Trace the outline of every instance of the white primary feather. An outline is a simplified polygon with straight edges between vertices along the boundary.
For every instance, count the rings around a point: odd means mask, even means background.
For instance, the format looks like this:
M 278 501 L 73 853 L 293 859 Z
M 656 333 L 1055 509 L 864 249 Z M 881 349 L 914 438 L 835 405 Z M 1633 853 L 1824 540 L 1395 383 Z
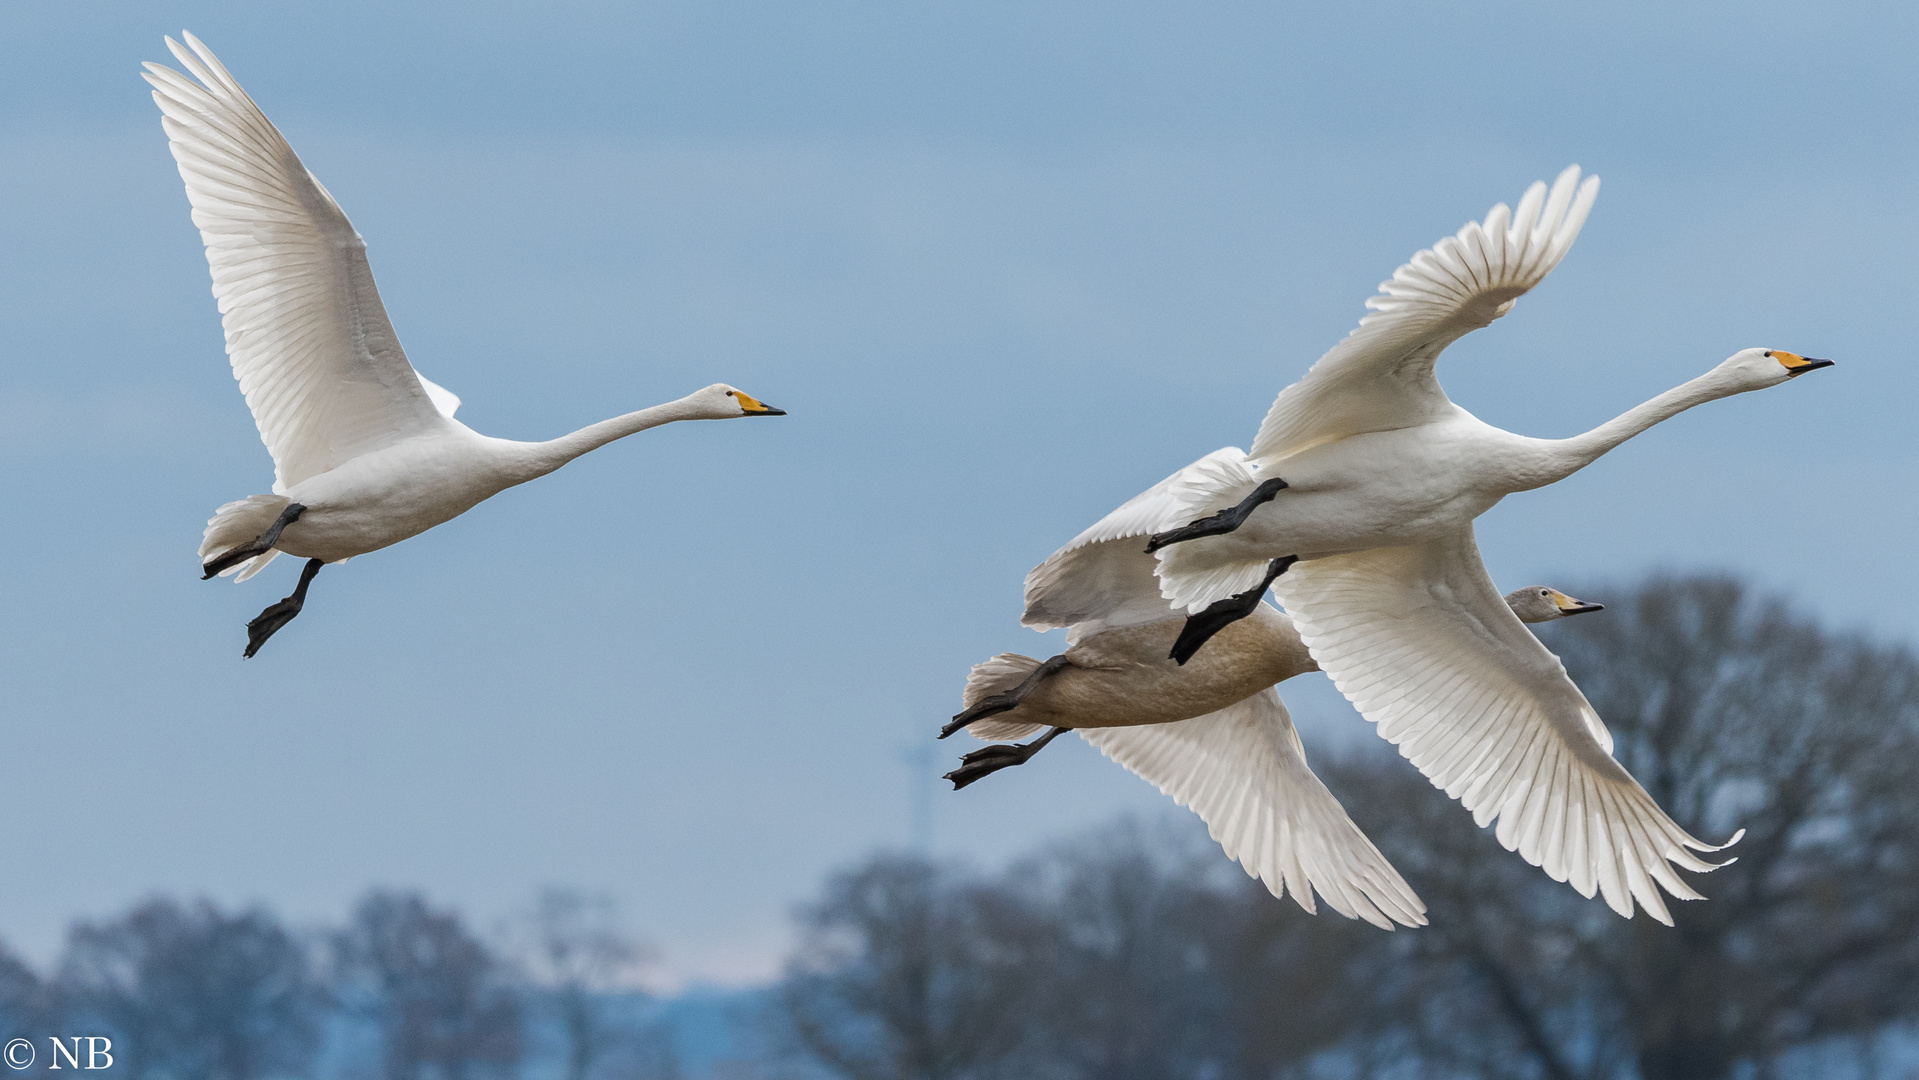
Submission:
M 1226 853 L 1281 898 L 1289 890 L 1305 911 L 1314 912 L 1314 890 L 1344 916 L 1361 918 L 1383 928 L 1426 925 L 1424 904 L 1310 770 L 1298 737 L 1276 689 L 1268 688 L 1228 708 L 1193 719 L 1154 725 L 1078 729 L 1082 738 L 1201 817 Z
M 215 57 L 192 34 L 184 34 L 188 49 L 167 38 L 168 48 L 199 83 L 157 63 L 144 65 L 206 249 L 232 367 L 276 467 L 276 494 L 355 457 L 435 429 L 447 420 L 406 360 L 376 289 L 360 235 L 277 130 Z
M 1668 816 L 1610 754 L 1611 736 L 1561 664 L 1515 616 L 1486 574 L 1469 527 L 1449 539 L 1410 547 L 1382 548 L 1299 563 L 1273 585 L 1317 662 L 1366 719 L 1434 783 L 1471 810 L 1480 826 L 1496 821 L 1499 843 L 1590 897 L 1597 890 L 1617 913 L 1631 917 L 1634 897 L 1656 920 L 1672 923 L 1655 883 L 1681 899 L 1701 898 L 1667 863 L 1700 872 L 1716 868 L 1690 852 L 1720 850 L 1691 836 Z
M 1580 182 L 1576 164 L 1562 171 L 1549 192 L 1543 182 L 1531 185 L 1512 214 L 1502 202 L 1491 209 L 1483 223 L 1474 222 L 1413 256 L 1365 303 L 1372 311 L 1346 339 L 1322 356 L 1301 380 L 1279 393 L 1256 438 L 1249 456 L 1264 466 L 1323 442 L 1366 432 L 1390 430 L 1430 422 L 1450 405 L 1434 374 L 1435 361 L 1446 345 L 1504 315 L 1516 298 L 1539 284 L 1571 248 L 1597 196 L 1598 177 Z

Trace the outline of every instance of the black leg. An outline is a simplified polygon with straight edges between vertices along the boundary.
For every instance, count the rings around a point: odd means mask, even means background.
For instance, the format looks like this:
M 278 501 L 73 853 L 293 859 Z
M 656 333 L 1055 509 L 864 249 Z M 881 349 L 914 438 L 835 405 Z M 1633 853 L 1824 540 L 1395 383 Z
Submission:
M 996 771 L 1024 763 L 1060 734 L 1073 729 L 1055 726 L 1043 736 L 1031 742 L 1023 744 L 996 744 L 973 751 L 963 756 L 961 766 L 943 777 L 953 782 L 954 790 L 958 790 Z
M 1282 479 L 1273 478 L 1258 485 L 1252 493 L 1235 506 L 1198 520 L 1179 528 L 1154 534 L 1149 541 L 1146 552 L 1152 553 L 1165 546 L 1201 537 L 1230 533 L 1240 527 L 1258 506 L 1272 499 L 1289 485 Z
M 250 543 L 227 551 L 203 565 L 203 580 L 210 579 L 224 570 L 250 558 L 266 553 L 274 547 L 284 529 L 298 519 L 307 507 L 298 503 L 289 503 L 270 528 Z
M 1047 677 L 1069 664 L 1063 654 L 1052 657 L 1044 662 L 1013 689 L 986 697 L 952 718 L 942 729 L 938 738 L 943 739 L 971 724 L 986 717 L 1013 709 Z
M 1271 583 L 1298 559 L 1295 555 L 1271 560 L 1264 580 L 1256 587 L 1215 602 L 1199 613 L 1189 616 L 1168 656 L 1182 666 L 1213 636 L 1226 626 L 1253 613 Z
M 270 606 L 247 625 L 249 643 L 242 655 L 250 659 L 272 635 L 298 615 L 302 609 L 309 585 L 324 564 L 320 558 L 312 558 L 306 563 L 293 594 Z

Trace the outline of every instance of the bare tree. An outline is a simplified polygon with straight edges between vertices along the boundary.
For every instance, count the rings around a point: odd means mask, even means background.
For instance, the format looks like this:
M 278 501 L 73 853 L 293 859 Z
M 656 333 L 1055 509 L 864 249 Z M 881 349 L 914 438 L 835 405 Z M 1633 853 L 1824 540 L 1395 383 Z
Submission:
M 610 1050 L 623 1049 L 629 1062 L 647 1056 L 637 1044 L 659 1033 L 644 1030 L 630 1015 L 643 995 L 632 979 L 653 959 L 653 951 L 624 934 L 619 927 L 615 906 L 609 897 L 588 897 L 573 890 L 550 888 L 541 892 L 530 921 L 533 940 L 526 966 L 551 1007 L 565 1041 L 565 1080 L 586 1080 Z M 610 997 L 618 991 L 624 1017 L 613 1017 Z
M 1034 1045 L 1045 1062 L 1062 1076 L 1143 1080 L 1190 1075 L 1220 1049 L 1218 1020 L 1225 1003 L 1219 964 L 1237 914 L 1219 887 L 1218 863 L 1196 860 L 1182 837 L 1149 842 L 1135 823 L 1123 822 L 1115 827 L 1080 837 L 1012 868 L 1008 876 L 1031 910 L 1044 913 L 1046 934 L 1034 973 L 1041 981 L 1031 1021 L 1037 1030 Z
M 1024 1058 L 1028 1074 L 1107 1080 L 1169 1080 L 1191 1077 L 1271 1078 L 1298 1071 L 1317 1052 L 1341 1043 L 1353 1029 L 1342 990 L 1367 942 L 1390 935 L 1334 915 L 1309 916 L 1289 899 L 1278 903 L 1265 888 L 1222 859 L 1196 820 L 1182 816 L 1154 829 L 1126 821 L 1074 839 L 1010 869 L 1006 883 L 1043 931 L 1030 951 L 1036 983 Z
M 830 879 L 821 902 L 801 912 L 803 939 L 779 991 L 779 1018 L 799 1051 L 836 1075 L 853 1080 L 956 1080 L 997 1075 L 1021 1042 L 1028 955 L 1020 934 L 1026 917 L 1008 898 L 955 872 L 913 857 L 881 856 Z
M 822 901 L 805 913 L 803 946 L 780 990 L 785 1022 L 811 1058 L 850 1080 L 1003 1076 L 1034 1080 L 1265 1080 L 1305 1074 L 1315 1055 L 1347 1043 L 1359 1029 L 1347 1009 L 1368 977 L 1364 964 L 1372 939 L 1392 936 L 1347 919 L 1308 915 L 1225 863 L 1197 821 L 1184 817 L 1162 829 L 1125 822 L 1084 835 L 1015 864 L 996 881 L 983 882 L 915 860 L 885 856 L 832 880 Z
M 418 893 L 373 892 L 359 903 L 348 928 L 334 939 L 340 996 L 357 1004 L 381 1026 L 384 1080 L 463 1080 L 488 1073 L 506 1075 L 523 1054 L 522 1014 L 514 987 L 501 963 L 466 928 L 457 913 L 432 910 Z
M 1623 1034 L 1621 1005 L 1611 985 L 1586 962 L 1586 941 L 1605 935 L 1619 918 L 1597 901 L 1587 901 L 1504 849 L 1465 812 L 1383 745 L 1332 759 L 1319 771 L 1427 903 L 1430 925 L 1375 942 L 1351 963 L 1369 977 L 1344 981 L 1338 1007 L 1360 1018 L 1374 1059 L 1356 1075 L 1395 1075 L 1415 1061 L 1426 1075 L 1506 1080 L 1597 1080 L 1619 1076 L 1631 1054 Z
M 1365 1027 L 1349 1006 L 1396 973 L 1400 958 L 1414 931 L 1384 931 L 1363 922 L 1344 918 L 1322 906 L 1317 915 L 1308 914 L 1289 900 L 1276 901 L 1258 881 L 1242 878 L 1233 889 L 1229 915 L 1215 933 L 1214 977 L 1220 985 L 1216 1027 L 1221 1066 L 1217 1075 L 1234 1080 L 1273 1080 L 1280 1077 L 1312 1076 L 1315 1061 L 1331 1052 L 1355 1048 L 1362 1053 L 1384 1048 L 1364 1041 Z
M 165 898 L 144 902 L 121 918 L 103 923 L 77 923 L 71 930 L 58 981 L 74 1015 L 96 1017 L 116 1032 L 116 1066 L 135 1080 L 152 1075 L 205 1077 L 209 1080 L 244 1080 L 305 1069 L 318 1043 L 318 1015 L 325 997 L 311 975 L 306 950 L 267 913 L 258 909 L 230 915 L 204 900 L 185 907 Z
M 1369 1009 L 1418 1045 L 1419 1055 L 1475 1075 L 1568 1078 L 1635 1074 L 1645 1080 L 1718 1080 L 1744 1068 L 1766 1073 L 1788 1052 L 1822 1040 L 1870 1037 L 1893 1023 L 1919 1018 L 1919 762 L 1919 660 L 1908 650 L 1826 631 L 1778 600 L 1758 597 L 1725 578 L 1655 578 L 1634 589 L 1590 588 L 1610 605 L 1605 617 L 1548 628 L 1546 636 L 1612 729 L 1620 758 L 1685 828 L 1707 838 L 1746 828 L 1735 863 L 1696 880 L 1709 901 L 1678 905 L 1673 929 L 1642 919 L 1620 920 L 1520 862 L 1399 763 L 1349 762 L 1333 769 L 1355 815 L 1428 901 L 1433 919 L 1399 978 L 1380 984 Z

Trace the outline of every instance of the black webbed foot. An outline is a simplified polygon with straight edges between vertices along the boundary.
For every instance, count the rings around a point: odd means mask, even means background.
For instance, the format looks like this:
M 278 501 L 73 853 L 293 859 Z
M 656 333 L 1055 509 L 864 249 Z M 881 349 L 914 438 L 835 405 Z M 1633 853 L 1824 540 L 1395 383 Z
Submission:
M 1226 626 L 1253 613 L 1273 581 L 1297 560 L 1297 556 L 1287 556 L 1271 560 L 1266 576 L 1258 586 L 1215 602 L 1202 611 L 1188 617 L 1169 655 L 1182 667 L 1213 636 Z
M 1282 479 L 1273 478 L 1258 485 L 1252 493 L 1235 506 L 1175 529 L 1153 534 L 1145 551 L 1150 554 L 1165 546 L 1205 536 L 1222 535 L 1238 529 L 1258 506 L 1272 499 L 1289 485 Z
M 272 526 L 248 544 L 228 550 L 203 565 L 203 580 L 211 579 L 221 572 L 248 559 L 264 554 L 275 546 L 283 530 L 297 520 L 308 507 L 298 503 L 288 503 Z
M 1017 686 L 1010 690 L 984 698 L 955 716 L 942 728 L 938 738 L 943 739 L 979 720 L 1013 709 L 1046 678 L 1066 666 L 1068 662 L 1063 654 L 1053 657 L 1042 663 Z
M 1063 727 L 1054 727 L 1044 736 L 1024 744 L 994 744 L 963 755 L 961 767 L 943 776 L 954 783 L 954 790 L 958 790 L 986 776 L 1005 768 L 1023 764 L 1060 734 L 1071 729 Z
M 304 567 L 294 593 L 268 607 L 247 624 L 249 642 L 243 654 L 244 658 L 251 658 L 266 641 L 301 612 L 309 585 L 324 564 L 322 559 L 312 558 Z

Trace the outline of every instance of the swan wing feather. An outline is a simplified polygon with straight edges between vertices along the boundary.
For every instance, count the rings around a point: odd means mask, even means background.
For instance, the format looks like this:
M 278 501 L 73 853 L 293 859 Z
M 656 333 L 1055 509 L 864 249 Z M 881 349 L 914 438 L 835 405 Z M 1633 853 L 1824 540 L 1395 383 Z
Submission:
M 1322 443 L 1357 434 L 1410 427 L 1433 420 L 1451 406 L 1433 373 L 1437 358 L 1448 344 L 1504 315 L 1514 300 L 1540 283 L 1568 251 L 1588 215 L 1598 190 L 1597 176 L 1580 181 L 1577 165 L 1564 169 L 1549 191 L 1543 182 L 1533 184 L 1514 211 L 1499 203 L 1482 222 L 1473 222 L 1412 257 L 1365 304 L 1371 310 L 1348 337 L 1320 358 L 1301 380 L 1279 393 L 1254 442 L 1251 455 L 1262 467 Z
M 1145 537 L 1183 525 L 1202 513 L 1206 493 L 1252 477 L 1243 451 L 1228 446 L 1186 466 L 1120 506 L 1073 539 L 1030 572 L 1025 580 L 1023 624 L 1041 630 L 1072 626 L 1077 636 L 1098 629 L 1141 624 L 1175 615 L 1174 607 L 1160 595 L 1155 558 L 1145 552 Z
M 1305 911 L 1314 912 L 1314 891 L 1340 913 L 1390 930 L 1395 922 L 1412 927 L 1426 924 L 1424 904 L 1308 766 L 1298 735 L 1275 688 L 1268 688 L 1236 704 L 1207 715 L 1167 724 L 1079 729 L 1080 737 L 1202 818 L 1214 840 L 1278 898 L 1289 890 Z
M 1299 562 L 1275 581 L 1274 589 L 1316 660 L 1363 716 L 1434 784 L 1471 811 L 1480 827 L 1496 821 L 1498 842 L 1590 898 L 1597 888 L 1615 911 L 1630 918 L 1634 899 L 1660 922 L 1672 919 L 1653 881 L 1683 900 L 1700 898 L 1667 864 L 1701 872 L 1717 867 L 1691 853 L 1716 850 L 1676 824 L 1611 754 L 1611 735 L 1560 663 L 1515 616 L 1485 572 L 1469 526 L 1447 539 L 1406 547 L 1384 548 Z
M 168 37 L 167 46 L 193 78 L 158 63 L 144 65 L 206 249 L 232 367 L 276 468 L 276 494 L 349 460 L 446 422 L 408 362 L 377 293 L 362 239 L 328 192 L 302 163 L 285 139 L 211 52 L 190 33 L 184 46 Z
M 423 389 L 440 415 L 450 419 L 454 417 L 463 402 L 456 394 L 421 375 L 415 373 Z

